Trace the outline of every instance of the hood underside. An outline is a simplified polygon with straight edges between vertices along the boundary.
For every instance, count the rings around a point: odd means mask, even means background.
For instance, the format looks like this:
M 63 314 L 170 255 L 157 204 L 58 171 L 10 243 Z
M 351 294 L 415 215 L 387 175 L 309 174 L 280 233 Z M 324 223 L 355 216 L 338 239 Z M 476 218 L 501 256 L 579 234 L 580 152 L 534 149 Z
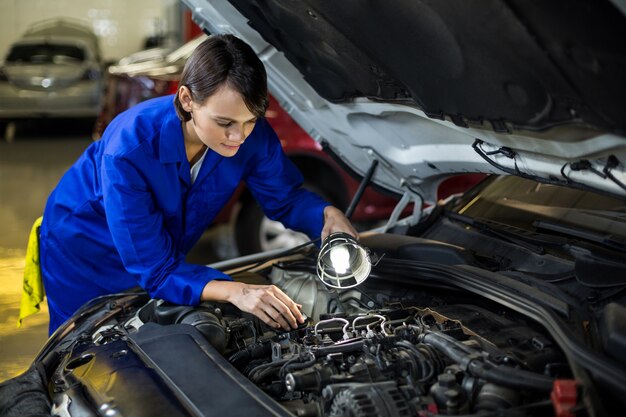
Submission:
M 373 178 L 376 183 L 395 192 L 421 196 L 431 202 L 440 181 L 453 173 L 474 172 L 508 173 L 581 188 L 590 188 L 626 197 L 626 49 L 622 43 L 626 36 L 625 10 L 610 2 L 565 1 L 533 2 L 496 0 L 480 2 L 374 1 L 289 1 L 285 0 L 210 2 L 203 0 L 183 0 L 192 10 L 195 21 L 208 33 L 232 33 L 249 42 L 267 66 L 270 91 L 315 140 L 323 142 L 361 176 L 375 160 L 379 163 Z

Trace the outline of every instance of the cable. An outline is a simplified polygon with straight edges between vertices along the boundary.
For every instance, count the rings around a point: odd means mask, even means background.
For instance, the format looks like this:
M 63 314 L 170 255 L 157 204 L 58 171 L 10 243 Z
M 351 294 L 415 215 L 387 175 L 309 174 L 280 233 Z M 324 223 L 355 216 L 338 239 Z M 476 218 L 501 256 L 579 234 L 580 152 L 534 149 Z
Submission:
M 484 143 L 481 139 L 476 139 L 471 147 L 486 161 L 491 165 L 504 172 L 511 175 L 516 175 L 528 179 L 543 183 L 562 186 L 566 185 L 570 187 L 605 195 L 614 196 L 615 194 L 607 191 L 595 189 L 595 188 L 582 183 L 576 182 L 564 175 L 565 181 L 550 178 L 546 178 L 528 174 L 521 172 L 518 168 L 514 153 L 511 157 L 507 151 L 495 151 L 487 152 L 481 149 L 480 145 Z M 626 185 L 614 176 L 610 171 L 620 163 L 614 155 L 610 155 L 602 172 L 617 185 L 626 191 Z M 498 153 L 503 154 L 514 159 L 515 169 L 508 168 L 492 160 L 489 156 Z M 561 173 L 564 174 L 565 165 L 561 169 Z M 508 148 L 503 147 L 502 149 L 508 150 Z
M 620 165 L 620 161 L 614 155 L 610 155 L 607 159 L 606 165 L 603 169 L 604 174 L 622 189 L 626 190 L 626 185 L 615 177 L 610 171 Z
M 486 152 L 479 146 L 484 143 L 481 139 L 476 139 L 472 145 L 472 148 L 486 161 L 491 165 L 502 171 L 507 173 L 511 175 L 517 175 L 526 178 L 534 179 L 539 181 L 539 177 L 537 177 L 522 173 L 517 166 L 516 155 L 510 148 L 502 147 L 496 151 Z M 490 158 L 488 157 L 495 154 L 502 154 L 509 158 L 514 160 L 515 168 L 514 170 L 499 164 Z M 555 183 L 561 184 L 564 182 L 556 181 Z
M 301 249 L 317 242 L 322 238 L 315 238 L 317 239 L 310 240 L 304 243 L 294 247 L 287 249 L 284 251 L 277 254 L 270 256 L 275 259 L 287 256 L 297 252 Z M 267 262 L 267 259 L 264 259 L 248 266 L 235 272 L 231 274 L 231 278 L 245 272 L 249 271 L 261 265 L 265 262 Z
M 586 160 L 587 159 L 583 159 L 578 161 L 565 163 L 560 170 L 561 174 L 566 180 L 570 184 L 577 183 L 565 174 L 565 169 L 568 165 L 571 171 L 588 171 L 593 173 L 604 179 L 608 178 L 605 174 L 593 167 L 590 161 Z
M 517 162 L 515 158 L 516 154 L 515 153 L 501 152 L 486 152 L 479 147 L 485 142 L 477 138 L 472 145 L 472 147 L 483 159 L 496 168 L 508 174 L 520 176 L 520 177 L 534 180 L 540 182 L 556 185 L 574 185 L 578 188 L 590 189 L 592 188 L 575 182 L 569 183 L 566 181 L 562 181 L 531 175 L 521 172 L 517 166 Z M 513 159 L 515 164 L 515 169 L 512 169 L 499 164 L 490 158 L 489 155 L 495 154 L 500 153 L 508 157 Z

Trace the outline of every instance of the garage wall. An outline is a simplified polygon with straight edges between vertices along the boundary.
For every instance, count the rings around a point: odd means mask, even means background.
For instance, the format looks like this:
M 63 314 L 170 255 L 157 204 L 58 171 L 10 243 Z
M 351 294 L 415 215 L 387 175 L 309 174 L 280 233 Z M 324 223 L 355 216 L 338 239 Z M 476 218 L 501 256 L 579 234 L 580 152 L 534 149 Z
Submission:
M 12 42 L 19 38 L 30 24 L 49 18 L 66 17 L 80 20 L 92 26 L 95 32 L 100 38 L 103 55 L 106 60 L 115 60 L 141 49 L 146 38 L 161 33 L 180 33 L 182 3 L 178 0 L 11 0 L 0 0 L 0 60 L 3 60 Z

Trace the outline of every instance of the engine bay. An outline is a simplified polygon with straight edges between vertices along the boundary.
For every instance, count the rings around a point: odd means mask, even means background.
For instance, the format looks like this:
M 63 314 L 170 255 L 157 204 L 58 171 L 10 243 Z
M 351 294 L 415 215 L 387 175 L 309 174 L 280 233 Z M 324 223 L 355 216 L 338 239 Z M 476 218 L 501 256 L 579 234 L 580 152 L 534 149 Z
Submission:
M 347 289 L 328 288 L 318 279 L 314 257 L 297 255 L 243 267 L 227 272 L 240 282 L 277 286 L 301 306 L 307 321 L 291 331 L 273 329 L 256 317 L 228 303 L 204 302 L 197 306 L 176 305 L 138 293 L 118 294 L 90 309 L 76 322 L 75 337 L 57 349 L 60 358 L 50 386 L 54 403 L 68 411 L 83 404 L 117 408 L 122 415 L 146 411 L 146 404 L 137 397 L 161 399 L 152 412 L 170 415 L 205 415 L 202 411 L 180 414 L 180 399 L 203 410 L 246 409 L 246 417 L 272 415 L 311 417 L 363 416 L 507 415 L 532 416 L 572 415 L 582 402 L 593 401 L 593 390 L 580 386 L 586 375 L 572 358 L 571 342 L 585 337 L 585 331 L 572 308 L 556 297 L 501 274 L 490 274 L 473 266 L 461 249 L 419 240 L 416 252 L 424 259 L 412 260 L 390 245 L 382 248 L 389 255 L 376 265 L 367 281 Z M 415 259 L 414 248 L 404 245 L 401 249 Z M 140 392 L 128 391 L 128 385 L 142 387 Z M 592 416 L 596 403 L 582 414 Z M 218 387 L 220 395 L 208 395 Z
M 211 343 L 220 350 L 230 363 L 261 389 L 297 416 L 338 416 L 351 415 L 393 416 L 420 415 L 426 412 L 447 415 L 470 414 L 509 409 L 528 410 L 528 415 L 537 415 L 537 409 L 553 407 L 549 398 L 554 379 L 566 376 L 569 372 L 563 356 L 554 345 L 532 330 L 514 326 L 503 341 L 511 348 L 509 352 L 490 341 L 490 337 L 473 333 L 460 322 L 428 308 L 408 307 L 397 304 L 355 315 L 343 313 L 325 314 L 318 321 L 289 332 L 278 332 L 267 327 L 253 317 L 237 317 L 224 305 L 207 305 L 192 311 L 165 304 L 155 306 L 151 314 L 160 323 L 188 323 L 196 326 Z M 487 321 L 484 309 L 463 306 L 448 306 L 449 311 L 461 311 Z M 494 339 L 503 340 L 498 334 L 505 329 L 495 329 L 491 324 Z M 520 340 L 519 335 L 527 334 L 526 340 Z
M 100 345 L 120 339 L 120 327 L 132 337 L 150 326 L 192 326 L 243 376 L 295 416 L 312 417 L 353 415 L 360 416 L 459 415 L 510 412 L 520 415 L 552 415 L 555 402 L 549 398 L 556 383 L 575 387 L 572 372 L 562 351 L 541 327 L 508 309 L 470 294 L 445 288 L 422 289 L 380 284 L 376 279 L 357 289 L 338 291 L 325 289 L 300 260 L 273 266 L 266 275 L 302 305 L 308 320 L 297 329 L 290 331 L 271 329 L 254 316 L 240 311 L 230 304 L 204 303 L 197 307 L 172 305 L 160 300 L 151 300 L 118 325 L 104 328 L 91 340 Z M 246 278 L 265 279 L 253 273 Z

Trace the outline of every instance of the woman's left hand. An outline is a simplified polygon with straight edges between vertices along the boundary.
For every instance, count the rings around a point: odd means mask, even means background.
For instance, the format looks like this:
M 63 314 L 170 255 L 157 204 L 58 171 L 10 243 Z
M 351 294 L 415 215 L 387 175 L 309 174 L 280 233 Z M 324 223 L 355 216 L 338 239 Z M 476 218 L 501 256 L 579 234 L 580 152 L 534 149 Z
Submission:
M 360 238 L 356 230 L 352 225 L 348 218 L 340 210 L 333 206 L 327 206 L 324 210 L 324 226 L 321 235 L 323 241 L 329 234 L 337 232 L 343 232 L 352 235 L 356 239 Z

